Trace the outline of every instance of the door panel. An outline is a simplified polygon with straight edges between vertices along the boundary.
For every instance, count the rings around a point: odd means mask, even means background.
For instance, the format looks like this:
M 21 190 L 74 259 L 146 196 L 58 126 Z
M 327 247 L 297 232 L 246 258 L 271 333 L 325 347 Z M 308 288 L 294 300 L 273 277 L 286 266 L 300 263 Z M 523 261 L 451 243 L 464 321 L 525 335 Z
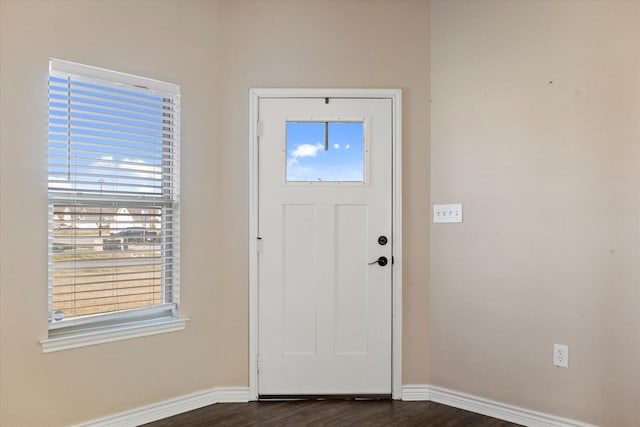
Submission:
M 283 350 L 286 355 L 312 355 L 316 353 L 316 303 L 315 282 L 307 278 L 317 275 L 317 236 L 315 232 L 317 228 L 317 208 L 313 205 L 283 205 L 283 237 L 282 276 L 283 284 L 282 305 L 284 312 L 282 328 L 284 332 L 284 345 Z M 301 235 L 305 235 L 305 240 L 299 239 Z
M 330 99 L 282 99 L 260 99 L 259 110 L 262 132 L 259 142 L 259 233 L 263 247 L 259 256 L 258 288 L 259 334 L 259 366 L 258 389 L 260 395 L 323 394 L 391 394 L 391 262 L 385 266 L 368 264 L 382 255 L 391 260 L 391 244 L 379 245 L 378 238 L 381 234 L 391 238 L 391 190 L 392 186 L 391 99 Z M 303 122 L 327 123 L 323 142 L 322 133 L 310 140 L 294 140 L 291 132 Z M 351 146 L 359 148 L 359 176 L 342 168 L 354 154 L 346 152 Z M 335 176 L 357 176 L 359 180 L 345 181 L 330 180 Z M 340 158 L 340 170 L 331 170 L 331 161 L 323 159 Z M 295 168 L 296 182 L 285 179 Z M 354 126 L 339 126 L 342 122 L 363 124 Z M 349 134 L 351 127 L 362 131 Z
M 368 321 L 367 317 L 368 307 L 367 295 L 368 273 L 370 267 L 367 262 L 366 253 L 368 234 L 368 205 L 337 205 L 333 208 L 335 213 L 334 256 L 333 262 L 335 267 L 333 312 L 334 316 L 334 354 L 339 355 L 358 354 L 365 355 L 368 350 Z

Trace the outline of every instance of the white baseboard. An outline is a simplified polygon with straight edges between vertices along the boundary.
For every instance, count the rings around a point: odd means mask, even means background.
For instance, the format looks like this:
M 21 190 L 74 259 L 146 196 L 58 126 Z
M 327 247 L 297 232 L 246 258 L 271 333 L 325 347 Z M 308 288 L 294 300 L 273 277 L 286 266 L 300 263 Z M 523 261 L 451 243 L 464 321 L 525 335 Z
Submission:
M 581 422 L 501 403 L 476 396 L 428 385 L 403 385 L 402 390 L 402 400 L 413 401 L 431 401 L 507 421 L 530 427 L 595 427 L 595 426 Z
M 501 403 L 476 396 L 428 385 L 402 385 L 402 401 L 431 401 L 442 404 L 530 427 L 596 427 L 589 424 Z M 133 427 L 217 403 L 245 403 L 250 401 L 250 387 L 228 387 L 210 389 L 170 399 L 79 424 L 78 427 Z
M 228 387 L 226 388 L 216 388 L 193 393 L 175 398 L 133 409 L 105 417 L 78 424 L 78 427 L 129 427 L 133 427 L 193 410 L 217 403 L 237 403 L 249 401 L 249 387 Z
M 404 401 L 430 401 L 430 393 L 431 387 L 427 385 L 402 385 L 402 395 L 401 399 Z

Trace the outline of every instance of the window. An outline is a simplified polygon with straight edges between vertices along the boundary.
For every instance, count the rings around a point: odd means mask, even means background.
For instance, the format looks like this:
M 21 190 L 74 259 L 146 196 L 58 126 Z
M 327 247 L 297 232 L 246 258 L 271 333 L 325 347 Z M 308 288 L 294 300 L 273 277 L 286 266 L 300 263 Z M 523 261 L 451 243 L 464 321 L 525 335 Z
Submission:
M 49 338 L 56 338 L 98 327 L 107 330 L 124 325 L 154 324 L 177 318 L 179 282 L 179 176 L 180 88 L 176 85 L 59 60 L 51 59 L 49 76 L 48 172 L 49 228 L 48 251 L 49 261 L 48 284 Z
M 364 182 L 364 122 L 347 122 L 329 121 L 325 122 L 303 121 L 291 121 L 286 123 L 286 182 Z

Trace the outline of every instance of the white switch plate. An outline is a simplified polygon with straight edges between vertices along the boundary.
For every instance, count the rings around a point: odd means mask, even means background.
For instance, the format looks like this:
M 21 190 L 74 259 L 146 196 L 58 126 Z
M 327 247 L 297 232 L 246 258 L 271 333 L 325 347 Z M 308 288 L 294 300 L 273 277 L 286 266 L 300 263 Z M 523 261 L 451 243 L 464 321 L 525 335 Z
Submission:
M 433 219 L 434 223 L 459 223 L 463 222 L 462 211 L 462 204 L 433 204 Z

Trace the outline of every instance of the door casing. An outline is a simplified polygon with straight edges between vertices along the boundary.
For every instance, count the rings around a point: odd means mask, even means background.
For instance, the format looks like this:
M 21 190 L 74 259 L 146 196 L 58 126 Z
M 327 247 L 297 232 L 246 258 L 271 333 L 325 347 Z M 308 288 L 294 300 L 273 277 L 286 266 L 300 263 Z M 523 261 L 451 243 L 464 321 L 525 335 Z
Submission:
M 253 89 L 249 90 L 249 231 L 249 351 L 249 383 L 251 400 L 258 400 L 258 327 L 258 253 L 260 249 L 260 243 L 258 239 L 258 210 L 259 206 L 258 193 L 258 173 L 259 101 L 262 98 L 381 98 L 390 99 L 392 103 L 392 145 L 393 167 L 392 176 L 393 182 L 392 193 L 392 226 L 393 244 L 392 249 L 394 261 L 392 268 L 392 399 L 401 399 L 402 375 L 402 167 L 402 93 L 400 89 Z

